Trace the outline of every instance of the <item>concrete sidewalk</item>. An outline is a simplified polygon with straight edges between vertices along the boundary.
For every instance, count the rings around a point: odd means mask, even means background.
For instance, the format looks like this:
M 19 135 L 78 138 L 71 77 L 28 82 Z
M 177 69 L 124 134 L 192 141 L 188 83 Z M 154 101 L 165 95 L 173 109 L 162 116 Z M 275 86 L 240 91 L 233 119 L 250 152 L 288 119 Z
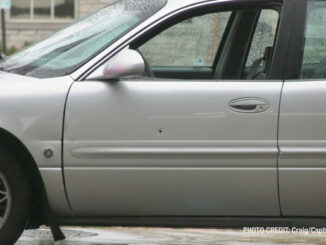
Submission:
M 103 244 L 150 245 L 202 245 L 239 245 L 258 244 L 262 245 L 289 244 L 295 244 L 322 245 L 326 244 L 326 233 L 270 233 L 266 232 L 260 233 L 248 233 L 241 230 L 196 229 L 180 229 L 158 228 L 128 228 L 113 227 L 109 228 L 64 228 L 63 230 L 67 238 L 65 241 L 53 242 L 50 231 L 46 229 L 25 232 L 21 239 L 15 245 L 99 245 Z

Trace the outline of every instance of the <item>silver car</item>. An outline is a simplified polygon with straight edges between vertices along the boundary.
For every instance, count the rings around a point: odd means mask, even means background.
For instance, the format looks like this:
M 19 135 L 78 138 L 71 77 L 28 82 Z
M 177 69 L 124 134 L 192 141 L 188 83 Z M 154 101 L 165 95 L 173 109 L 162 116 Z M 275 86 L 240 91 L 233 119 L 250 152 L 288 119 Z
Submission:
M 326 1 L 313 0 L 121 0 L 1 62 L 0 89 L 0 245 L 13 244 L 25 228 L 35 228 L 42 224 L 50 225 L 56 240 L 64 238 L 58 225 L 137 225 L 176 226 L 257 226 L 268 223 L 292 226 L 303 220 L 318 226 L 326 214 Z

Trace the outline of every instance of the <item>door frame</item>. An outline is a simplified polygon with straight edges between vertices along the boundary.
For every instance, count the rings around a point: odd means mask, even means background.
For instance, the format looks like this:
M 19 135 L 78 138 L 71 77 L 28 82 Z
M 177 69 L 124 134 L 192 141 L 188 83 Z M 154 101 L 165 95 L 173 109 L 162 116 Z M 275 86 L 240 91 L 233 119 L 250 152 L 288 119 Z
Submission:
M 143 42 L 155 35 L 155 32 L 159 33 L 161 30 L 166 28 L 166 23 L 174 22 L 179 19 L 183 19 L 195 14 L 198 11 L 205 9 L 212 12 L 221 11 L 227 11 L 235 8 L 239 9 L 244 8 L 251 8 L 255 9 L 260 8 L 274 8 L 278 6 L 281 10 L 279 27 L 276 35 L 277 39 L 276 40 L 272 62 L 268 79 L 274 80 L 283 79 L 285 71 L 283 71 L 284 67 L 284 58 L 287 57 L 288 43 L 290 38 L 288 28 L 292 26 L 293 19 L 292 16 L 293 7 L 295 0 L 287 0 L 283 2 L 282 0 L 267 0 L 263 1 L 259 0 L 237 0 L 232 2 L 215 0 L 215 1 L 193 3 L 186 6 L 181 7 L 177 4 L 171 8 L 171 6 L 166 7 L 134 29 L 104 50 L 98 55 L 71 74 L 71 75 L 75 81 L 82 81 L 86 80 L 88 76 L 105 63 L 116 54 L 125 48 L 131 45 L 135 47 L 139 42 Z
M 303 59 L 303 51 L 305 40 L 304 36 L 305 30 L 306 14 L 306 10 L 307 0 L 285 0 L 284 3 L 284 7 L 281 14 L 279 36 L 278 34 L 275 49 L 273 57 L 271 70 L 268 79 L 280 79 L 287 80 L 296 79 L 300 78 L 302 59 Z

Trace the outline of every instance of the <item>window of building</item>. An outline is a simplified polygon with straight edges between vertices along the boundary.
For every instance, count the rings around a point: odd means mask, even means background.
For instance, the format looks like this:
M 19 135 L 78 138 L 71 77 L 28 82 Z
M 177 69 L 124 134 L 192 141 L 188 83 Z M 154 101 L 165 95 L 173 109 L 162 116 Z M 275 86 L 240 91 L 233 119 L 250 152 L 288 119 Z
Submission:
M 75 4 L 76 6 L 75 0 L 12 0 L 12 7 L 10 11 L 10 18 L 14 20 L 67 20 L 75 18 Z

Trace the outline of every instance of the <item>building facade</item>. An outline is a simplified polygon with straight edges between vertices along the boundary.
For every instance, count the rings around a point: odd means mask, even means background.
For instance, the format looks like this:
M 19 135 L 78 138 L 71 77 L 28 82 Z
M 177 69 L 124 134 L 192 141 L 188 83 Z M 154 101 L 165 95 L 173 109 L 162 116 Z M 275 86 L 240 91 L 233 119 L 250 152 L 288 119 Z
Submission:
M 7 49 L 20 49 L 28 44 L 36 42 L 50 35 L 56 31 L 66 26 L 71 24 L 77 20 L 86 16 L 102 8 L 111 3 L 117 0 L 12 0 L 12 8 L 6 11 Z

